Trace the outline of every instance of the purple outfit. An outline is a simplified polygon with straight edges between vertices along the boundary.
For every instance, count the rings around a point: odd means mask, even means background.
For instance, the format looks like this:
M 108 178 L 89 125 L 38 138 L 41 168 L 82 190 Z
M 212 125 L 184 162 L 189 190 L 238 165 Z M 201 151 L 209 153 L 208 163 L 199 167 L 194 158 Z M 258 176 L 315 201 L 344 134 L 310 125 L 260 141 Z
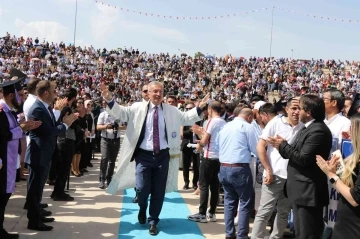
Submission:
M 15 182 L 17 169 L 17 165 L 19 145 L 19 141 L 23 136 L 23 132 L 18 124 L 17 120 L 14 115 L 3 100 L 0 100 L 0 104 L 3 108 L 0 114 L 0 124 L 2 129 L 0 131 L 1 143 L 0 150 L 1 152 L 0 157 L 2 161 L 3 166 L 0 172 L 0 193 L 13 193 L 15 189 Z

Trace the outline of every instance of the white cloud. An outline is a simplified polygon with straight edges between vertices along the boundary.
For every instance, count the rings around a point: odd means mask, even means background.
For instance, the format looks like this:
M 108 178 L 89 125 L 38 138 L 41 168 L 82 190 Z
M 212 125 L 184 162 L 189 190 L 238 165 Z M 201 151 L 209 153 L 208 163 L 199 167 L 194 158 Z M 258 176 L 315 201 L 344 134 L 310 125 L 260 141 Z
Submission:
M 179 43 L 190 43 L 188 37 L 182 32 L 172 28 L 160 27 L 156 25 L 138 22 L 126 20 L 124 15 L 120 15 L 119 10 L 105 5 L 100 4 L 96 4 L 97 12 L 95 16 L 91 20 L 91 24 L 93 36 L 95 40 L 99 41 L 106 38 L 113 32 L 117 30 L 125 30 L 129 32 L 142 32 L 144 36 L 147 36 L 152 38 L 156 38 L 160 40 L 164 40 Z
M 119 13 L 117 9 L 100 4 L 96 4 L 97 12 L 94 17 L 91 18 L 91 28 L 93 36 L 96 41 L 99 41 L 103 39 L 108 37 L 114 29 L 116 20 L 118 20 L 119 16 Z
M 140 31 L 145 35 L 149 34 L 153 36 L 154 38 L 158 38 L 174 42 L 181 43 L 188 43 L 190 42 L 188 38 L 185 34 L 178 30 L 169 28 L 161 27 L 155 25 L 149 24 L 139 23 L 128 21 L 121 21 L 120 20 L 119 25 L 122 29 L 126 29 L 131 31 L 135 31 L 139 32 Z
M 62 25 L 56 22 L 50 21 L 37 21 L 27 22 L 27 23 L 17 18 L 15 22 L 16 27 L 19 29 L 20 33 L 21 36 L 28 37 L 28 36 L 33 38 L 38 37 L 40 41 L 40 42 L 45 38 L 47 41 L 52 42 L 58 42 L 62 41 L 66 42 L 68 41 L 68 37 L 69 31 L 68 27 Z

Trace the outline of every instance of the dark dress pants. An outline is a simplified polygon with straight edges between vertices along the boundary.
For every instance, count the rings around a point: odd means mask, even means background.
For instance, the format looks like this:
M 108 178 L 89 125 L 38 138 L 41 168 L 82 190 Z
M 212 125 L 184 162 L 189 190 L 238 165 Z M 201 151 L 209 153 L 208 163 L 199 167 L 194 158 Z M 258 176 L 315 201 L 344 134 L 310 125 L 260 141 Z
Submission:
M 296 239 L 320 239 L 322 236 L 324 226 L 323 217 L 323 206 L 313 207 L 304 206 L 293 204 L 294 223 Z
M 195 149 L 189 148 L 185 148 L 182 150 L 183 168 L 183 176 L 185 184 L 187 184 L 188 185 L 190 181 L 189 176 L 189 174 L 191 162 L 193 162 L 193 178 L 192 182 L 193 186 L 197 187 L 197 183 L 199 178 L 199 167 L 197 157 L 199 156 L 192 151 Z
M 72 162 L 73 156 L 75 152 L 75 140 L 67 139 L 60 139 L 62 140 L 58 140 L 59 164 L 58 163 L 57 176 L 56 181 L 53 193 L 55 195 L 60 195 L 64 193 L 65 188 L 68 177 L 70 173 L 71 164 Z
M 11 193 L 6 193 L 4 194 L 0 193 L 0 235 L 1 235 L 3 228 L 4 219 L 5 209 L 8 202 L 11 196 Z
M 104 181 L 107 180 L 109 184 L 111 180 L 113 175 L 117 156 L 120 148 L 120 138 L 114 139 L 101 138 L 101 153 L 102 159 L 101 157 L 100 172 L 100 181 Z
M 219 161 L 215 159 L 208 159 L 202 158 L 201 163 L 200 161 L 199 176 L 200 199 L 199 213 L 206 216 L 206 212 L 208 204 L 209 196 L 209 187 L 211 192 L 210 203 L 210 207 L 209 211 L 211 214 L 215 214 L 216 209 L 219 197 L 219 182 L 218 175 L 220 167 Z
M 59 155 L 58 148 L 56 145 L 55 150 L 53 156 L 51 165 L 49 174 L 49 178 L 47 178 L 51 181 L 55 181 L 56 179 L 57 173 L 57 169 L 59 166 Z
M 30 225 L 37 225 L 41 222 L 40 207 L 40 203 L 42 199 L 43 190 L 47 179 L 50 168 L 50 164 L 46 167 L 39 165 L 31 165 L 31 164 L 27 166 L 29 170 L 28 185 L 28 190 L 26 199 L 26 203 L 28 207 L 27 216 Z
M 162 207 L 164 199 L 167 179 L 169 166 L 170 155 L 168 150 L 163 150 L 157 155 L 153 155 L 152 153 L 146 152 L 142 150 L 138 150 L 135 157 L 136 163 L 136 189 L 138 193 L 138 204 L 141 210 L 146 210 L 148 205 L 148 198 L 151 193 L 149 212 L 148 223 L 151 224 L 157 225 L 159 221 L 159 217 Z

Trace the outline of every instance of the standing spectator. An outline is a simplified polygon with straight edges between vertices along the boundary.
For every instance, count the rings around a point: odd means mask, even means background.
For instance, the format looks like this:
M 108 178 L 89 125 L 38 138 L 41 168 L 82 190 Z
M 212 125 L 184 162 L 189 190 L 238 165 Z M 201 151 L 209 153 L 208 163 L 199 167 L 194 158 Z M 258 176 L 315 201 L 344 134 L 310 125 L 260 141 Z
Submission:
M 300 110 L 299 117 L 301 121 L 305 126 L 298 134 L 295 140 L 291 145 L 283 138 L 278 135 L 273 137 L 268 137 L 268 142 L 277 149 L 282 157 L 289 159 L 287 172 L 288 176 L 286 187 L 287 196 L 293 208 L 296 238 L 303 239 L 316 238 L 320 238 L 322 234 L 324 226 L 323 219 L 323 207 L 328 205 L 329 201 L 327 183 L 327 179 L 316 164 L 316 155 L 320 155 L 324 158 L 328 158 L 332 144 L 332 139 L 330 131 L 323 121 L 325 117 L 325 106 L 323 100 L 317 96 L 313 95 L 303 95 L 300 99 Z
M 57 174 L 54 189 L 50 197 L 55 201 L 72 201 L 75 199 L 65 192 L 66 181 L 67 181 L 70 171 L 73 156 L 75 152 L 75 143 L 76 137 L 75 132 L 76 124 L 72 124 L 66 131 L 61 133 L 57 138 L 58 156 L 59 160 L 57 164 Z M 60 97 L 66 100 L 66 106 L 62 109 L 59 117 L 58 122 L 63 122 L 63 119 L 65 116 L 73 113 L 72 109 L 72 105 L 76 99 L 77 91 L 73 88 L 69 88 L 71 89 L 66 89 Z
M 120 135 L 121 137 L 120 131 L 122 123 L 116 120 L 108 112 L 104 111 L 104 112 L 100 113 L 97 124 L 97 130 L 101 131 L 101 156 L 100 171 L 99 184 L 99 188 L 104 189 L 105 187 L 105 180 L 108 186 L 111 181 L 114 171 L 116 159 L 120 148 Z
M 53 227 L 44 224 L 44 222 L 50 222 L 55 220 L 52 218 L 46 218 L 41 215 L 40 204 L 43 191 L 50 167 L 51 161 L 56 145 L 56 136 L 66 131 L 67 128 L 72 124 L 75 119 L 74 115 L 65 116 L 61 124 L 55 122 L 55 117 L 50 106 L 53 103 L 56 96 L 56 85 L 49 81 L 44 80 L 37 83 L 36 90 L 38 98 L 30 109 L 28 116 L 30 118 L 40 120 L 42 123 L 40 127 L 34 130 L 30 131 L 30 143 L 27 149 L 26 157 L 25 161 L 28 165 L 29 169 L 28 190 L 26 201 L 28 208 L 27 216 L 29 220 L 28 225 L 28 229 L 40 231 L 49 231 L 53 229 Z
M 182 130 L 182 141 L 181 148 L 182 152 L 183 168 L 183 172 L 184 184 L 185 182 L 183 189 L 187 190 L 189 187 L 190 180 L 189 179 L 189 172 L 191 163 L 192 161 L 193 169 L 193 173 L 192 188 L 196 189 L 199 176 L 199 167 L 197 158 L 197 154 L 194 152 L 194 148 L 186 146 L 190 143 L 191 144 L 195 143 L 194 140 L 194 136 L 193 131 L 191 126 L 184 126 Z M 188 103 L 185 108 L 185 112 L 192 109 L 196 106 L 192 103 Z
M 16 91 L 21 87 L 19 81 L 14 80 L 2 84 L 0 86 L 3 90 L 3 99 L 0 99 L 0 176 L 0 233 L 1 239 L 15 239 L 19 238 L 19 234 L 9 234 L 3 227 L 6 206 L 12 194 L 15 190 L 15 184 L 19 145 L 19 140 L 23 135 L 23 131 L 26 131 L 34 129 L 40 126 L 41 122 L 35 122 L 31 120 L 23 123 L 19 125 L 15 116 L 16 116 L 13 110 L 20 106 L 16 98 Z
M 217 176 L 220 167 L 219 158 L 219 149 L 216 141 L 218 134 L 226 122 L 220 115 L 222 110 L 221 103 L 216 101 L 214 101 L 209 104 L 208 111 L 209 119 L 205 129 L 196 130 L 196 126 L 194 132 L 199 135 L 201 135 L 201 139 L 197 146 L 197 151 L 203 150 L 204 154 L 201 160 L 199 170 L 200 205 L 199 208 L 199 212 L 188 216 L 188 219 L 193 221 L 205 223 L 209 221 L 216 222 L 216 215 L 215 213 L 218 201 L 219 193 L 219 180 Z M 210 204 L 210 208 L 207 213 L 207 209 L 209 198 L 209 187 L 211 193 Z
M 253 117 L 253 111 L 248 107 L 239 107 L 234 110 L 235 114 L 238 113 L 233 121 L 226 124 L 220 132 L 218 137 L 219 149 L 220 171 L 218 175 L 219 180 L 223 187 L 224 191 L 224 210 L 225 230 L 227 239 L 246 238 L 249 232 L 249 222 L 251 213 L 253 209 L 253 196 L 254 192 L 252 175 L 250 167 L 251 159 L 251 153 L 257 154 L 256 145 L 258 137 L 251 124 Z M 238 201 L 240 205 L 237 237 L 234 224 L 234 217 L 238 208 Z
M 344 162 L 345 166 L 338 176 L 336 171 L 339 163 L 339 159 L 337 156 L 333 156 L 330 162 L 324 160 L 323 156 L 317 155 L 317 163 L 319 167 L 327 176 L 330 180 L 329 181 L 340 195 L 337 212 L 337 220 L 333 232 L 332 239 L 354 238 L 358 238 L 360 234 L 360 206 L 359 208 L 360 200 L 360 156 L 359 141 L 360 137 L 359 133 L 360 129 L 360 114 L 356 113 L 351 119 L 351 134 L 353 150 L 353 154 L 348 157 Z
M 287 171 L 288 159 L 284 159 L 275 148 L 267 144 L 268 137 L 279 135 L 285 139 L 291 144 L 295 138 L 297 134 L 304 126 L 301 122 L 299 124 L 299 100 L 291 98 L 287 103 L 286 109 L 287 117 L 283 116 L 274 119 L 266 123 L 266 125 L 257 144 L 257 150 L 259 158 L 264 168 L 264 176 L 261 194 L 260 204 L 255 219 L 251 237 L 255 239 L 261 239 L 265 237 L 266 230 L 266 226 L 277 204 L 277 212 L 270 238 L 282 238 L 282 237 L 287 225 L 287 221 L 291 206 L 288 200 L 285 196 L 284 189 L 287 177 Z M 264 117 L 262 113 L 263 107 L 265 108 L 267 103 L 260 108 L 260 113 L 264 122 Z

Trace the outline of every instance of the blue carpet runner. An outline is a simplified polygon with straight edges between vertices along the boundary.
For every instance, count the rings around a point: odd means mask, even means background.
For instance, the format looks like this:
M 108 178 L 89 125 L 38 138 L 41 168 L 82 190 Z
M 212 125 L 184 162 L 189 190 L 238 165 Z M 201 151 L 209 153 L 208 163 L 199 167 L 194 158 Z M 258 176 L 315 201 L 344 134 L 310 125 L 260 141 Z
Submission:
M 135 191 L 132 189 L 128 189 L 124 191 L 124 193 L 120 219 L 119 234 L 118 239 L 131 239 L 135 238 L 144 239 L 148 238 L 159 239 L 203 239 L 204 237 L 196 222 L 189 221 L 187 218 L 190 212 L 179 192 L 166 193 L 165 199 L 160 216 L 160 221 L 158 225 L 159 234 L 155 237 L 148 234 L 149 224 L 140 225 L 137 218 L 139 209 L 138 204 L 132 203 L 132 200 L 135 196 Z

